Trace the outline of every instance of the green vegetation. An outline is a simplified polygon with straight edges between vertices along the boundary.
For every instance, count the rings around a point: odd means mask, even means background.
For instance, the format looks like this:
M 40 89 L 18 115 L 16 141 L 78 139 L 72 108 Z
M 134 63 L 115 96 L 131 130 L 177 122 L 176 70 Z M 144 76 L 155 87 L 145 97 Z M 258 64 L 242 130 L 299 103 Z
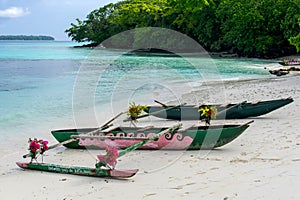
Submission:
M 300 52 L 300 7 L 299 0 L 253 0 L 249 1 L 231 0 L 125 0 L 114 4 L 110 4 L 95 10 L 88 14 L 87 19 L 83 20 L 78 19 L 76 24 L 72 23 L 70 28 L 65 31 L 71 39 L 78 42 L 88 41 L 95 45 L 99 44 L 106 39 L 114 35 L 124 31 L 140 27 L 160 27 L 172 29 L 180 32 L 186 34 L 200 43 L 207 51 L 230 51 L 243 56 L 256 57 L 274 57 L 293 53 Z
M 21 35 L 0 35 L 0 40 L 54 40 L 54 38 L 50 36 L 37 36 L 29 35 L 31 36 Z
M 297 48 L 297 52 L 300 52 L 300 32 L 297 36 L 289 38 L 290 43 L 296 47 Z M 299 27 L 300 25 L 300 17 L 299 19 Z

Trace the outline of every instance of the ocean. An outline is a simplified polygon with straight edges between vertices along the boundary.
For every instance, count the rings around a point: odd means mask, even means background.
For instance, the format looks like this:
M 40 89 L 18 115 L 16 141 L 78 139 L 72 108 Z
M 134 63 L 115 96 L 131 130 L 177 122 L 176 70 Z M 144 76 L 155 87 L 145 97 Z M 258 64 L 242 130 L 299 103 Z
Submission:
M 211 58 L 207 56 L 203 58 L 190 56 L 184 57 L 176 57 L 160 55 L 147 56 L 143 55 L 126 55 L 126 51 L 117 50 L 82 48 L 73 48 L 77 43 L 72 42 L 46 41 L 0 41 L 0 138 L 26 137 L 30 135 L 37 135 L 41 132 L 48 133 L 52 129 L 57 129 L 74 126 L 86 126 L 90 124 L 96 126 L 111 116 L 127 109 L 130 102 L 145 104 L 154 104 L 153 100 L 156 99 L 164 102 L 179 99 L 182 94 L 202 87 L 206 82 L 217 81 L 266 78 L 271 76 L 263 66 L 273 63 L 272 61 L 256 59 Z

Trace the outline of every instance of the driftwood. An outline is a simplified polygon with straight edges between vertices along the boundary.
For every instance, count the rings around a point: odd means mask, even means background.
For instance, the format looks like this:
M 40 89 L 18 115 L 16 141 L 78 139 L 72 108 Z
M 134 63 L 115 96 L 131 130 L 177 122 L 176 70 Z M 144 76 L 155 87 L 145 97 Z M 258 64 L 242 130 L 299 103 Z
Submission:
M 280 76 L 284 75 L 289 74 L 289 71 L 286 69 L 281 69 L 277 70 L 269 70 L 269 73 L 274 74 L 272 75 Z
M 298 67 L 293 67 L 295 66 L 288 68 L 282 68 L 273 70 L 269 70 L 269 74 L 270 73 L 274 75 L 279 76 L 285 75 L 290 73 L 290 71 L 300 71 L 300 68 Z

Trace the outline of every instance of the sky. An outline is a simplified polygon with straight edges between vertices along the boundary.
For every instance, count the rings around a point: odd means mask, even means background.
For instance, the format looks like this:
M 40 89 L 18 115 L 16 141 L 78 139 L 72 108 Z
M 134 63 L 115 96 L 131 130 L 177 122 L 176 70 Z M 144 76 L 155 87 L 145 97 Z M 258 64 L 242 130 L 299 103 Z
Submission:
M 70 40 L 64 31 L 71 27 L 70 23 L 76 23 L 75 19 L 78 18 L 82 20 L 86 19 L 86 16 L 93 10 L 103 6 L 109 3 L 114 3 L 120 0 L 47 0 L 0 0 L 0 35 L 45 35 L 54 37 L 55 40 L 62 41 Z

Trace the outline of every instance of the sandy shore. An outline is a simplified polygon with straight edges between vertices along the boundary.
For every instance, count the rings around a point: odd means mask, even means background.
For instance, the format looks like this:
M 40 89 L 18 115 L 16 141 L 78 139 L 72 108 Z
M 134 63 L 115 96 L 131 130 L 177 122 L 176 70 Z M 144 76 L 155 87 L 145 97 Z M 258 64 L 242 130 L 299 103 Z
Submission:
M 22 156 L 26 151 L 26 138 L 20 138 L 20 141 L 8 141 L 12 146 L 1 147 L 0 199 L 101 199 L 231 199 L 300 199 L 300 194 L 298 190 L 300 182 L 300 127 L 299 123 L 300 117 L 299 111 L 300 107 L 300 76 L 287 76 L 263 80 L 235 81 L 224 83 L 227 102 L 240 102 L 244 100 L 251 101 L 293 97 L 295 101 L 285 107 L 261 117 L 255 118 L 255 121 L 245 133 L 228 145 L 213 151 L 189 151 L 185 152 L 173 151 L 135 151 L 119 159 L 118 168 L 136 168 L 140 169 L 139 173 L 131 179 L 125 180 L 119 180 L 76 176 L 25 170 L 20 169 L 15 165 L 15 161 L 23 161 Z M 95 165 L 95 155 L 100 151 L 72 150 L 61 147 L 47 153 L 45 160 L 52 163 L 91 166 Z M 202 90 L 197 91 L 184 95 L 183 102 L 192 103 L 194 96 L 200 96 L 204 99 Z M 212 93 L 209 99 L 218 99 L 218 95 L 214 97 L 218 92 L 220 85 L 216 84 L 206 85 Z M 54 139 L 45 134 L 43 136 L 53 143 Z

